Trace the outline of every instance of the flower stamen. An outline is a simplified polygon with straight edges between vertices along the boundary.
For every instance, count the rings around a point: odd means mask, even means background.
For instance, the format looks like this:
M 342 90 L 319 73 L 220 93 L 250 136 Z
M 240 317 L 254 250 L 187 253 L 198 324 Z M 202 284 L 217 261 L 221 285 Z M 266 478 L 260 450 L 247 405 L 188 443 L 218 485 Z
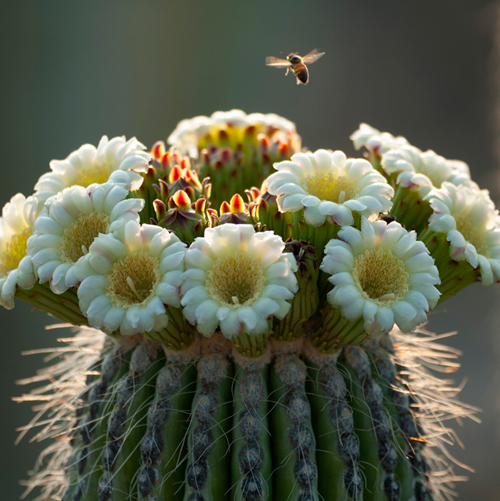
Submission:
M 318 197 L 320 200 L 324 200 L 334 202 L 341 204 L 346 200 L 356 198 L 357 194 L 355 190 L 355 184 L 350 182 L 343 176 L 336 176 L 331 172 L 323 174 L 317 174 L 306 177 L 304 181 L 304 187 L 309 194 Z
M 397 257 L 393 254 L 382 249 L 377 249 L 367 250 L 355 259 L 355 265 L 352 273 L 356 286 L 361 290 L 362 296 L 380 306 L 386 306 L 390 305 L 396 301 L 403 299 L 409 290 L 409 274 L 406 272 L 404 263 Z
M 208 274 L 208 278 L 206 283 L 209 294 L 215 300 L 220 302 L 230 308 L 236 308 L 242 306 L 250 306 L 260 295 L 265 286 L 265 278 L 258 259 L 243 254 L 241 255 L 231 255 L 217 259 Z
M 140 294 L 139 294 L 131 277 L 129 275 L 126 279 L 126 281 L 132 291 L 139 301 L 140 302 L 142 302 L 142 298 Z
M 125 259 L 115 262 L 108 278 L 109 285 L 107 293 L 116 305 L 126 309 L 134 305 L 143 304 L 154 294 L 161 277 L 159 270 L 159 261 L 145 252 L 130 253 Z
M 88 249 L 95 239 L 101 233 L 107 233 L 109 228 L 110 222 L 109 216 L 104 213 L 98 212 L 94 212 L 90 214 L 81 214 L 69 227 L 64 230 L 60 248 L 61 254 L 61 261 L 71 263 L 76 263 L 80 258 L 88 253 Z

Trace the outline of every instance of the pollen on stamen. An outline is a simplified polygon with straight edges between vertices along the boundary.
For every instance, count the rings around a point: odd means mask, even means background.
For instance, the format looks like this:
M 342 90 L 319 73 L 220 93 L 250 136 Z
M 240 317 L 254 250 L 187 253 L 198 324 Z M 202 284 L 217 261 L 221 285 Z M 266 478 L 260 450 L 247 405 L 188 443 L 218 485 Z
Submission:
M 341 204 L 347 200 L 350 200 L 356 197 L 355 184 L 350 182 L 343 176 L 336 176 L 331 172 L 323 174 L 317 174 L 306 177 L 304 181 L 304 187 L 310 195 L 314 195 L 320 199 L 335 202 Z
M 24 231 L 16 235 L 13 235 L 9 243 L 5 244 L 2 254 L 0 257 L 0 276 L 6 276 L 11 271 L 17 268 L 21 259 L 25 256 L 27 241 L 31 234 L 31 229 L 27 227 Z
M 260 295 L 265 286 L 266 282 L 263 271 L 258 260 L 249 256 L 236 254 L 217 259 L 207 275 L 206 287 L 211 297 L 215 300 L 231 308 L 242 306 L 250 306 Z
M 397 257 L 393 254 L 382 249 L 377 249 L 367 250 L 356 258 L 352 274 L 355 283 L 362 293 L 365 298 L 371 300 L 380 306 L 389 306 L 396 301 L 403 299 L 409 290 L 409 275 L 405 268 L 405 264 Z
M 83 255 L 87 254 L 90 246 L 100 233 L 107 233 L 110 225 L 110 218 L 106 214 L 98 212 L 80 215 L 76 221 L 64 231 L 60 246 L 61 260 L 70 263 L 76 263 Z

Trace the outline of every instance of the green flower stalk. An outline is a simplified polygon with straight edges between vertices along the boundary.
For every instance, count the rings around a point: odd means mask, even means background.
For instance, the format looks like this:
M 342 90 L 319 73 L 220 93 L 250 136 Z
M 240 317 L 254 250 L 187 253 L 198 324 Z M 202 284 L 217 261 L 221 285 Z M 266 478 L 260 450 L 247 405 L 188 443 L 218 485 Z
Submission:
M 42 501 L 449 501 L 453 496 L 453 460 L 448 447 L 456 438 L 441 422 L 450 418 L 475 417 L 476 409 L 449 397 L 457 391 L 432 372 L 454 370 L 453 351 L 436 343 L 437 337 L 421 330 L 431 309 L 476 280 L 488 285 L 500 279 L 499 243 L 500 219 L 487 193 L 472 182 L 465 165 L 410 146 L 407 141 L 362 125 L 353 136 L 356 147 L 367 146 L 369 160 L 348 157 L 341 151 L 302 152 L 294 124 L 281 117 L 233 111 L 182 121 L 168 139 L 170 150 L 159 140 L 148 153 L 136 139 L 104 138 L 97 148 L 86 144 L 39 179 L 34 197 L 15 196 L 4 208 L 0 222 L 0 304 L 12 309 L 15 297 L 78 328 L 59 354 L 59 361 L 31 380 L 48 383 L 19 400 L 40 400 L 35 419 L 21 431 L 23 435 L 40 425 L 36 438 L 51 440 L 26 486 Z

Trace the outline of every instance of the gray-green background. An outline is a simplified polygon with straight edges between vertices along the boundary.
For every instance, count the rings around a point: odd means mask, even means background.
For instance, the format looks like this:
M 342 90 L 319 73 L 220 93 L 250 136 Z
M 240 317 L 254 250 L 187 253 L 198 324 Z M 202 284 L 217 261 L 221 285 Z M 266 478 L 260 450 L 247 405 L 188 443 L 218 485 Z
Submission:
M 282 114 L 296 123 L 305 145 L 313 149 L 324 147 L 354 153 L 348 137 L 361 121 L 407 137 L 414 145 L 469 162 L 474 178 L 499 201 L 498 162 L 495 149 L 500 149 L 494 115 L 500 93 L 495 78 L 500 61 L 494 47 L 496 10 L 483 0 L 289 1 L 285 2 L 184 0 L 103 1 L 3 0 L 0 11 L 1 110 L 0 117 L 0 205 L 20 191 L 28 195 L 52 158 L 63 158 L 86 141 L 96 145 L 102 134 L 136 136 L 147 145 L 167 137 L 180 119 L 232 108 Z M 471 422 L 455 425 L 466 448 L 455 455 L 475 469 L 468 482 L 457 485 L 461 500 L 497 501 L 500 497 L 499 354 L 500 286 L 484 289 L 477 283 L 430 315 L 430 329 L 442 333 L 458 329 L 460 334 L 446 341 L 464 352 L 456 380 L 468 379 L 460 398 L 483 409 L 481 426 Z M 0 423 L 0 500 L 17 500 L 23 489 L 17 484 L 32 466 L 41 447 L 26 440 L 14 447 L 15 429 L 31 418 L 28 404 L 19 405 L 10 400 L 22 391 L 13 381 L 33 374 L 42 364 L 41 356 L 21 356 L 22 350 L 54 346 L 62 331 L 43 331 L 50 319 L 20 303 L 12 312 L 0 310 Z M 316 47 L 327 52 L 324 58 L 312 67 L 309 86 L 296 86 L 291 76 L 264 65 L 264 56 L 296 51 L 303 54 Z

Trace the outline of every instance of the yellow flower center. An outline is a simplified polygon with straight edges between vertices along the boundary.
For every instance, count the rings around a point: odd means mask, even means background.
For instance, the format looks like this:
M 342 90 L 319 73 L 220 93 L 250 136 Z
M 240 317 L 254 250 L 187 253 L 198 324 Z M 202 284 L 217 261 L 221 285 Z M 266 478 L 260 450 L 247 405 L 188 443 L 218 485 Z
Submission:
M 155 294 L 156 288 L 161 278 L 159 260 L 145 252 L 139 252 L 137 253 L 131 253 L 124 259 L 119 261 L 114 264 L 110 273 L 107 277 L 109 283 L 109 287 L 107 293 L 115 305 L 125 309 L 135 305 L 142 305 Z
M 103 164 L 98 164 L 87 166 L 77 170 L 77 176 L 75 180 L 71 185 L 77 185 L 87 187 L 95 183 L 102 184 L 107 182 L 110 176 L 113 171 L 113 165 L 110 163 Z
M 9 272 L 17 268 L 21 260 L 25 257 L 26 253 L 27 241 L 31 234 L 31 227 L 27 227 L 20 233 L 12 236 L 10 242 L 4 244 L 3 251 L 0 256 L 0 277 L 4 277 L 8 275 Z
M 489 257 L 488 247 L 486 241 L 487 232 L 483 225 L 473 225 L 468 214 L 461 214 L 455 218 L 457 229 L 464 237 L 467 241 L 473 245 L 478 253 L 487 257 Z
M 328 172 L 321 174 L 317 174 L 306 177 L 304 181 L 304 187 L 308 194 L 318 197 L 320 200 L 331 201 L 337 203 L 342 203 L 347 200 L 354 199 L 357 195 L 355 183 L 349 182 L 344 176 L 335 176 L 333 172 Z
M 60 246 L 61 256 L 61 260 L 68 263 L 75 263 L 81 257 L 87 253 L 90 246 L 99 233 L 107 233 L 109 228 L 110 222 L 109 218 L 106 214 L 95 212 L 88 215 L 80 215 L 78 219 L 70 226 L 64 230 Z
M 212 299 L 228 307 L 234 309 L 243 306 L 249 306 L 255 302 L 260 296 L 266 284 L 266 280 L 259 260 L 245 254 L 236 254 L 217 259 L 207 274 L 207 279 L 206 284 L 207 290 Z
M 361 291 L 364 298 L 372 301 L 379 306 L 389 306 L 396 301 L 402 300 L 409 290 L 409 275 L 405 268 L 404 262 L 392 253 L 379 248 L 379 249 L 366 250 L 364 253 L 355 258 L 354 269 L 352 273 L 355 284 Z

